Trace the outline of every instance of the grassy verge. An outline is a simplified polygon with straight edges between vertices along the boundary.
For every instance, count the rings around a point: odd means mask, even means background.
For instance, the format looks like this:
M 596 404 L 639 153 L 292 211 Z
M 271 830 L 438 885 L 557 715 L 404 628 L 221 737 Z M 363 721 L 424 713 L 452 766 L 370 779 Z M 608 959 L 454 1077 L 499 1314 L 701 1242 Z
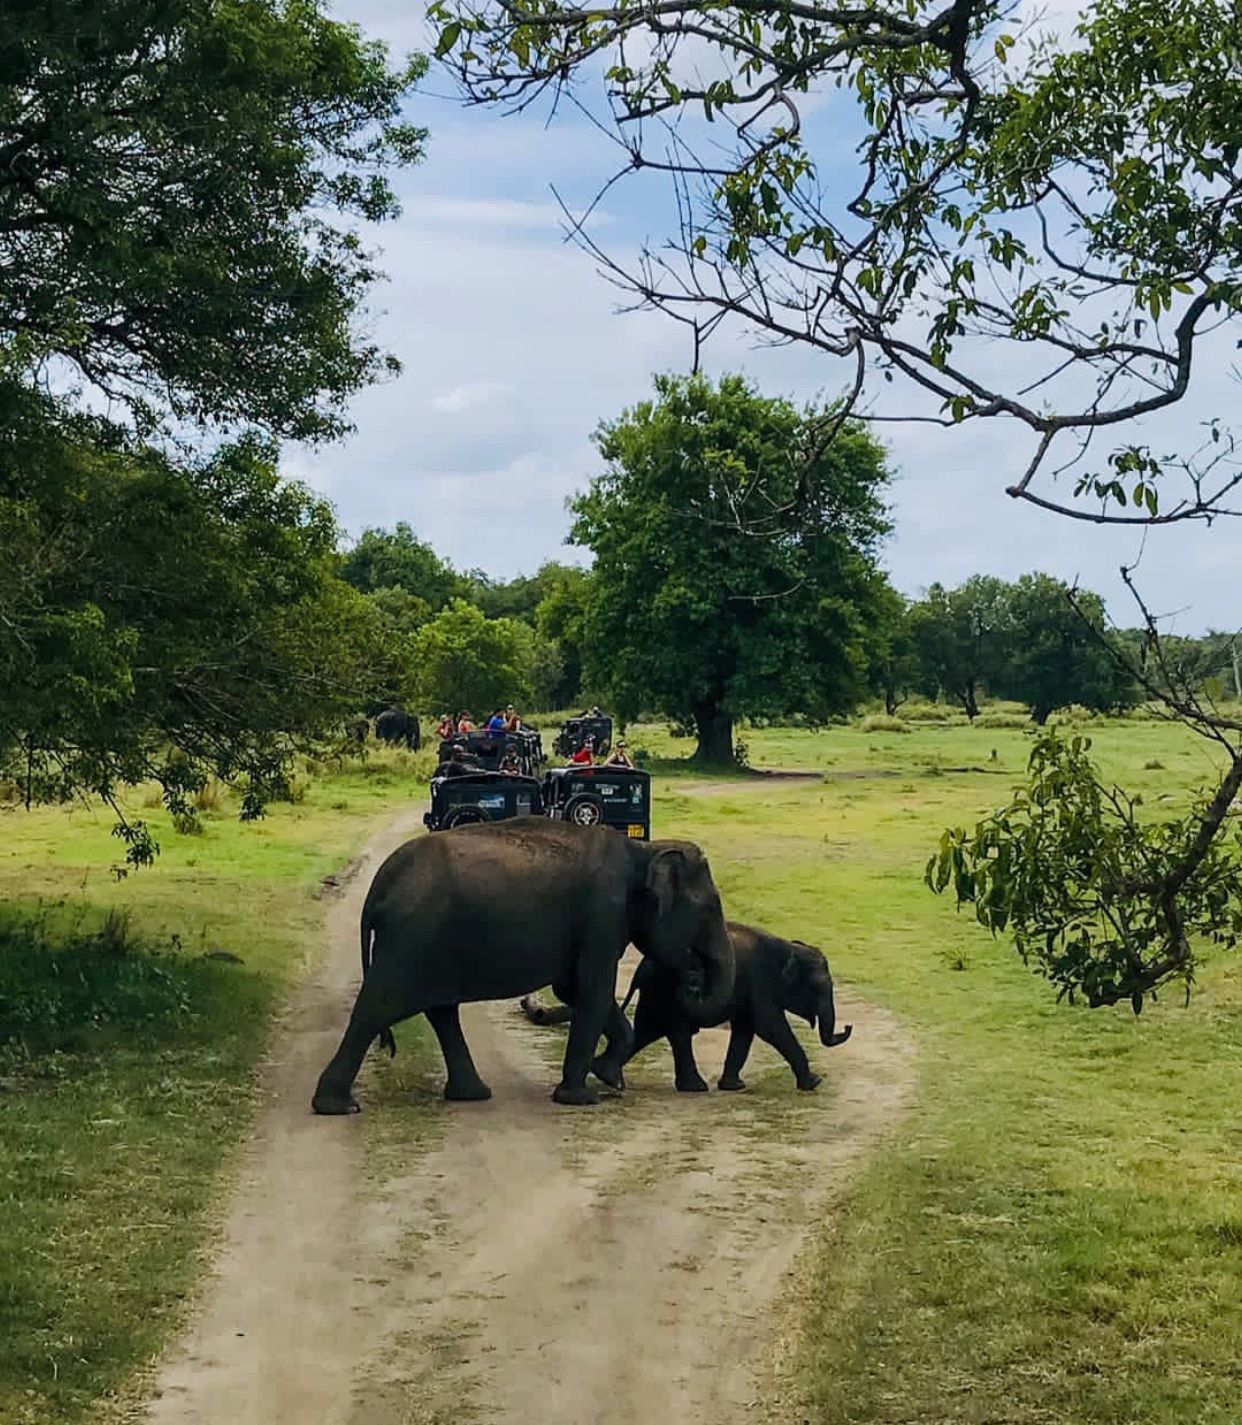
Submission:
M 754 784 L 706 797 L 671 792 L 659 798 L 660 835 L 693 835 L 707 847 L 731 913 L 820 943 L 840 979 L 901 1014 L 917 1034 L 922 1075 L 917 1106 L 829 1224 L 789 1315 L 796 1342 L 788 1417 L 830 1425 L 1182 1425 L 1236 1425 L 1242 1414 L 1242 1129 L 1242 963 L 1224 954 L 1208 967 L 1188 1009 L 1173 995 L 1135 1019 L 1127 1012 L 1061 1008 L 1010 952 L 921 886 L 921 866 L 943 824 L 969 821 L 1006 795 L 1011 778 L 952 768 L 1020 773 L 1028 744 L 1017 729 L 933 728 L 888 738 L 854 729 L 756 734 L 759 762 L 825 769 L 826 781 Z M 1179 731 L 1148 723 L 1103 723 L 1090 728 L 1103 764 L 1160 806 L 1212 772 L 1200 745 Z
M 118 882 L 108 871 L 117 854 L 108 813 L 83 810 L 4 811 L 0 889 L 0 1204 L 0 1420 L 17 1425 L 64 1425 L 98 1417 L 101 1402 L 159 1345 L 194 1280 L 223 1173 L 251 1117 L 255 1065 L 274 1003 L 320 942 L 319 881 L 344 863 L 380 815 L 426 792 L 412 780 L 413 763 L 402 754 L 384 754 L 347 773 L 304 782 L 298 805 L 278 806 L 258 825 L 240 826 L 226 796 L 197 836 L 177 836 L 157 808 L 133 806 L 154 824 L 164 850 L 156 867 Z

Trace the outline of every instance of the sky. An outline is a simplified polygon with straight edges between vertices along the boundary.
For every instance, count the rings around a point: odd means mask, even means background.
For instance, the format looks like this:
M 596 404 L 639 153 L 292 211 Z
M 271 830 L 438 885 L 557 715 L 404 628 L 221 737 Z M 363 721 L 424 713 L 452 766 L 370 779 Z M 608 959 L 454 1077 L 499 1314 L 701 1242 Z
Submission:
M 430 131 L 426 160 L 396 178 L 404 214 L 365 236 L 378 250 L 387 281 L 374 293 L 370 331 L 404 364 L 401 376 L 359 394 L 350 410 L 356 433 L 328 447 L 287 449 L 284 469 L 329 496 L 347 533 L 404 520 L 456 566 L 505 577 L 532 572 L 547 558 L 586 562 L 590 555 L 563 545 L 570 524 L 565 502 L 601 468 L 590 439 L 596 424 L 649 395 L 653 372 L 688 369 L 693 355 L 687 330 L 660 314 L 621 312 L 622 295 L 598 274 L 590 257 L 565 242 L 553 185 L 572 204 L 586 201 L 615 166 L 614 149 L 594 128 L 564 109 L 552 123 L 463 107 L 434 66 L 407 114 Z M 1099 590 L 1118 624 L 1137 621 L 1117 571 L 1140 555 L 1138 582 L 1150 605 L 1179 632 L 1242 627 L 1242 520 L 1152 530 L 1148 536 L 1073 522 L 1012 500 L 1003 489 L 1021 474 L 1032 449 L 1028 432 L 995 420 L 944 431 L 921 423 L 877 427 L 890 452 L 894 530 L 883 559 L 897 588 L 914 597 L 934 581 L 952 585 L 978 572 L 1010 578 L 1039 569 Z M 767 392 L 805 400 L 839 393 L 847 375 L 836 362 L 809 348 L 765 348 L 740 329 L 723 333 L 706 351 L 705 370 L 741 370 Z M 1236 332 L 1201 361 L 1191 399 L 1148 434 L 1160 450 L 1189 450 L 1200 443 L 1204 416 L 1236 409 L 1240 391 L 1232 370 Z M 621 184 L 609 194 L 591 229 L 604 247 L 623 253 L 666 230 L 665 191 Z M 425 46 L 421 0 L 336 0 L 332 11 L 388 43 L 397 56 Z M 1064 0 L 1040 6 L 1054 24 L 1077 8 Z

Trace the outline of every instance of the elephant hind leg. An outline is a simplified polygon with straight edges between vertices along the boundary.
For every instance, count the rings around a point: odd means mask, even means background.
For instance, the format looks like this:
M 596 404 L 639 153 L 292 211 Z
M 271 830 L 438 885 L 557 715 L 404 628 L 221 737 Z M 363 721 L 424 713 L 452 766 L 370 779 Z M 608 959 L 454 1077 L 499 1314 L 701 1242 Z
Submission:
M 382 1042 L 386 1034 L 391 1041 L 389 1025 L 397 1021 L 376 1015 L 372 1010 L 373 995 L 369 994 L 364 981 L 338 1049 L 320 1077 L 312 1099 L 314 1113 L 325 1115 L 342 1115 L 360 1112 L 360 1107 L 352 1093 L 352 1087 L 368 1049 L 378 1036 Z
M 446 1065 L 447 1081 L 444 1093 L 445 1098 L 452 1101 L 480 1101 L 490 1099 L 492 1095 L 490 1087 L 479 1076 L 460 1025 L 459 1006 L 432 1006 L 425 1011 L 437 1037 Z

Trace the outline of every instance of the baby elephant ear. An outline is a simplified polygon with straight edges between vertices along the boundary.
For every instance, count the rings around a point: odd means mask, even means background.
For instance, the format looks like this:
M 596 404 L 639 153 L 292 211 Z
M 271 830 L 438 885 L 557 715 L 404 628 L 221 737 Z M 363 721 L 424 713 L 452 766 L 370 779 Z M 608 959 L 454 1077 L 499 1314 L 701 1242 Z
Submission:
M 781 972 L 781 980 L 784 985 L 792 986 L 802 977 L 802 969 L 801 958 L 796 952 L 789 955 Z M 793 941 L 792 945 L 799 946 L 803 942 Z

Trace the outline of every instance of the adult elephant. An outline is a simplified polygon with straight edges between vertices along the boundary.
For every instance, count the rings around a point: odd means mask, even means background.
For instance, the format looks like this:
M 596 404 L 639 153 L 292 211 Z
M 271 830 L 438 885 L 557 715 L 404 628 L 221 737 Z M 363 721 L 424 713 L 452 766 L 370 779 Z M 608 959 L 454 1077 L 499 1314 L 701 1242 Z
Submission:
M 806 1054 L 787 1021 L 787 1011 L 807 1020 L 813 1029 L 818 1022 L 821 1043 L 837 1048 L 851 1037 L 852 1025 L 837 1033 L 833 981 L 823 952 L 799 940 L 787 940 L 751 926 L 728 921 L 727 929 L 736 959 L 733 993 L 715 1016 L 687 1016 L 677 998 L 676 987 L 657 962 L 644 961 L 637 970 L 622 1008 L 637 994 L 632 1042 L 627 1047 L 610 1044 L 592 1068 L 610 1084 L 622 1079 L 622 1065 L 654 1041 L 667 1037 L 673 1052 L 676 1088 L 684 1092 L 705 1092 L 709 1087 L 700 1075 L 693 1054 L 692 1039 L 698 1028 L 730 1022 L 731 1034 L 724 1069 L 717 1086 L 725 1091 L 745 1088 L 740 1075 L 756 1034 L 780 1053 L 793 1072 L 799 1090 L 815 1090 L 822 1078 L 810 1070 Z M 573 1013 L 566 1005 L 547 1009 L 523 998 L 522 1009 L 533 1022 L 544 1024 L 566 1021 Z
M 404 743 L 410 750 L 417 751 L 421 745 L 421 729 L 418 717 L 399 708 L 393 708 L 380 713 L 376 718 L 375 727 L 377 739 L 381 741 Z
M 624 1062 L 632 1032 L 615 1002 L 617 963 L 630 942 L 662 969 L 670 991 L 687 1016 L 713 1021 L 732 999 L 735 960 L 706 856 L 690 842 L 636 842 L 604 827 L 583 828 L 534 816 L 468 826 L 406 843 L 380 867 L 368 892 L 361 918 L 363 982 L 339 1048 L 321 1076 L 311 1104 L 317 1113 L 340 1114 L 358 1111 L 351 1089 L 367 1048 L 378 1038 L 392 1049 L 391 1025 L 425 1012 L 439 1040 L 447 1072 L 446 1097 L 457 1100 L 487 1099 L 491 1094 L 475 1068 L 458 1019 L 461 1003 L 511 998 L 548 986 L 576 1011 L 554 1100 L 567 1104 L 594 1104 L 598 1093 L 586 1080 L 601 1033 L 609 1037 L 602 1077 L 610 1063 Z

